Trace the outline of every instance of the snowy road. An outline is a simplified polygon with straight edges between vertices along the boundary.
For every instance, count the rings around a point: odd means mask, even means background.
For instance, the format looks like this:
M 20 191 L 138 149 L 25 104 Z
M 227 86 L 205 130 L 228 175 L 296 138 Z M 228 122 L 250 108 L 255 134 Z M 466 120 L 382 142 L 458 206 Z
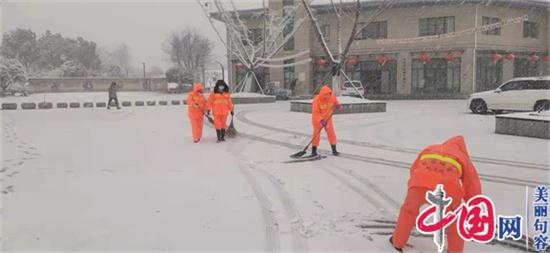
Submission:
M 405 193 L 409 165 L 423 146 L 440 142 L 453 135 L 463 134 L 482 178 L 483 192 L 494 200 L 498 215 L 524 214 L 524 187 L 549 183 L 548 140 L 494 134 L 494 116 L 469 114 L 465 110 L 464 101 L 390 101 L 387 113 L 335 116 L 335 126 L 343 155 L 309 163 L 291 164 L 281 163 L 308 141 L 310 131 L 309 114 L 288 112 L 288 102 L 260 105 L 237 105 L 236 125 L 242 136 L 217 145 L 212 128 L 205 126 L 203 142 L 192 144 L 185 107 L 137 108 L 110 111 L 95 109 L 36 111 L 2 111 L 2 190 L 3 248 L 10 250 L 175 250 L 339 251 L 358 250 L 374 252 L 391 252 L 387 240 Z M 510 246 L 467 243 L 466 251 L 519 251 Z M 413 236 L 409 243 L 422 252 L 433 252 L 435 248 L 431 238 Z M 326 150 L 329 146 L 324 140 L 320 147 Z

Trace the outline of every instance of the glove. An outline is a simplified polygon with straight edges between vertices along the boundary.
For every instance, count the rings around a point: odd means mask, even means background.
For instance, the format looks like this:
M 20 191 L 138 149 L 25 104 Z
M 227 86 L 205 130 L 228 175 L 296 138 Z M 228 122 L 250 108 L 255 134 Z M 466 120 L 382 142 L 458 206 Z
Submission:
M 234 116 L 234 111 L 231 111 L 231 115 Z
M 339 110 L 343 108 L 344 107 L 340 104 L 335 104 L 334 107 L 335 110 Z
M 206 115 L 210 115 L 210 110 L 207 110 L 206 113 Z
M 324 127 L 326 127 L 328 122 L 324 119 L 323 118 L 320 122 L 320 124 Z

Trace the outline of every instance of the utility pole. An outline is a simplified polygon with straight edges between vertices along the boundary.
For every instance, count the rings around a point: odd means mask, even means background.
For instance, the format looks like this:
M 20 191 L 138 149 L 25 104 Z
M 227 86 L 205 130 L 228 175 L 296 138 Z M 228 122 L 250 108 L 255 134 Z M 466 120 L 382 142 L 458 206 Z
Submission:
M 479 4 L 477 4 L 475 10 L 475 24 L 474 26 L 476 30 L 474 32 L 474 40 L 473 55 L 472 74 L 472 93 L 476 93 L 476 85 L 477 79 L 476 75 L 477 69 L 477 49 L 478 33 L 477 29 L 478 25 L 478 16 Z
M 146 76 L 146 69 L 144 61 L 142 64 L 143 64 L 143 78 L 145 82 Z

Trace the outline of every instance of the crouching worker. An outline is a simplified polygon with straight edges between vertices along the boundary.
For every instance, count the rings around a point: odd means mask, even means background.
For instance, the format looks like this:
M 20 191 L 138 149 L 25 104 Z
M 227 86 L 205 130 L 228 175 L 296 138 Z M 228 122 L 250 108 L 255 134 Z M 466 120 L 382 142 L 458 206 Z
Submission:
M 202 133 L 204 114 L 206 110 L 206 100 L 203 93 L 203 83 L 196 83 L 193 88 L 193 90 L 189 93 L 187 98 L 188 110 L 188 117 L 191 125 L 193 138 L 194 143 L 198 143 L 202 137 Z
M 423 150 L 421 152 L 410 168 L 410 175 L 408 183 L 408 189 L 406 197 L 400 209 L 396 227 L 390 240 L 394 248 L 399 251 L 405 246 L 415 223 L 421 206 L 427 203 L 426 199 L 426 192 L 435 190 L 438 184 L 442 184 L 447 196 L 451 198 L 452 202 L 447 209 L 447 212 L 452 212 L 460 206 L 463 200 L 467 201 L 474 196 L 481 194 L 481 187 L 479 178 L 475 168 L 469 157 L 464 140 L 463 136 L 456 136 L 449 139 L 442 144 L 429 146 Z M 460 236 L 456 227 L 456 220 L 446 229 L 446 235 L 448 248 L 448 252 L 463 252 L 464 242 Z
M 311 156 L 315 156 L 318 155 L 317 151 L 320 141 L 320 133 L 322 129 L 325 129 L 328 137 L 329 142 L 331 146 L 333 155 L 337 156 L 339 153 L 336 148 L 336 137 L 333 124 L 332 117 L 334 110 L 338 110 L 342 108 L 337 99 L 332 93 L 332 90 L 327 86 L 323 86 L 320 90 L 319 94 L 314 98 L 312 106 L 312 122 L 313 130 L 312 151 Z
M 227 84 L 222 80 L 218 80 L 215 85 L 214 90 L 209 95 L 207 104 L 207 108 L 211 109 L 214 119 L 214 125 L 216 130 L 218 142 L 225 141 L 225 131 L 227 127 L 227 118 L 228 114 L 234 115 L 233 104 L 229 92 L 229 88 Z

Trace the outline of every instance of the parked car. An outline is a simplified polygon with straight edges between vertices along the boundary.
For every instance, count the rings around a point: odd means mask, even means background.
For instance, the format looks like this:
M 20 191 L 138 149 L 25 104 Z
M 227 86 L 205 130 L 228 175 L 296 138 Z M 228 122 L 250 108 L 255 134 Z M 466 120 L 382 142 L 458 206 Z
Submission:
M 292 91 L 288 89 L 276 89 L 273 93 L 273 94 L 276 98 L 276 100 L 289 100 L 292 95 Z
M 341 95 L 345 96 L 349 96 L 360 97 L 362 93 L 363 95 L 364 93 L 364 88 L 361 82 L 361 81 L 356 80 L 358 81 L 347 81 L 343 83 Z M 354 88 L 355 86 L 355 90 Z
M 494 90 L 475 93 L 470 96 L 468 103 L 469 109 L 474 113 L 483 114 L 488 112 L 489 110 L 495 113 L 500 113 L 503 111 L 533 111 L 548 110 L 550 106 L 550 76 L 544 76 L 540 77 L 536 77 L 516 78 L 504 83 Z
M 167 85 L 167 89 L 168 93 L 177 93 L 179 89 L 179 84 L 174 82 L 169 82 Z

